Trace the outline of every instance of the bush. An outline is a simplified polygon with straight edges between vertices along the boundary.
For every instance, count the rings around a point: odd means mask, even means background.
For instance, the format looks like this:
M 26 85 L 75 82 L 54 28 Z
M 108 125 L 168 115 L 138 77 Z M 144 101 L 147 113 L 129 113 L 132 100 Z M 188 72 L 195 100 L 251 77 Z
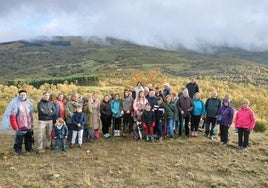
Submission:
M 263 133 L 264 132 L 267 130 L 267 122 L 263 121 L 257 121 L 254 128 L 254 131 Z

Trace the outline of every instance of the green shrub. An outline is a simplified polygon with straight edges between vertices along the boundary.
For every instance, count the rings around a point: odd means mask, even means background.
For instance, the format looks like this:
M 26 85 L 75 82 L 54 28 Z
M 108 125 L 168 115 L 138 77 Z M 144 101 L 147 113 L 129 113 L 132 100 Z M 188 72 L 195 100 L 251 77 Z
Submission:
M 254 128 L 254 131 L 263 133 L 264 132 L 267 130 L 267 122 L 265 121 L 257 121 Z

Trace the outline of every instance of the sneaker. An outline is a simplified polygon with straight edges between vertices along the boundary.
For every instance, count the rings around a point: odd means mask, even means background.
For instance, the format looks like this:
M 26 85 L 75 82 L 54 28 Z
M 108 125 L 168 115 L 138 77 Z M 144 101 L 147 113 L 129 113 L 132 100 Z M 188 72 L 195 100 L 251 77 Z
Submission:
M 162 144 L 163 143 L 162 140 L 164 138 L 160 137 L 159 140 L 160 143 Z
M 208 134 L 204 134 L 204 137 L 208 137 Z
M 15 151 L 15 155 L 20 156 L 21 155 L 21 151 Z
M 149 140 L 149 136 L 146 136 L 146 142 L 150 141 Z
M 73 144 L 69 144 L 71 145 L 68 147 L 73 148 Z
M 198 132 L 194 132 L 194 136 L 197 137 L 198 136 Z
M 79 148 L 81 149 L 82 148 L 82 144 L 79 144 Z
M 194 137 L 195 136 L 195 132 L 193 132 L 195 131 L 191 132 L 191 137 Z
M 154 136 L 151 136 L 151 140 L 153 143 L 154 140 Z
M 120 130 L 118 130 L 118 135 L 120 138 Z

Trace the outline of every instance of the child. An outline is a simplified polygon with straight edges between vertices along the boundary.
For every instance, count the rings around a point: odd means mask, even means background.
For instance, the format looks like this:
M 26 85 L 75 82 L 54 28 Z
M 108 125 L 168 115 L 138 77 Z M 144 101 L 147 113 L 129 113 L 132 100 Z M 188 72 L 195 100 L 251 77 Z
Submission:
M 72 118 L 73 133 L 72 135 L 71 148 L 72 148 L 74 143 L 75 143 L 77 135 L 78 135 L 78 142 L 80 149 L 82 146 L 82 142 L 84 126 L 86 122 L 86 117 L 85 113 L 82 112 L 82 105 L 77 105 L 76 112 L 73 113 Z
M 142 111 L 143 113 L 142 105 L 140 104 L 138 104 L 138 108 L 135 112 L 134 110 L 133 120 L 134 118 L 134 128 L 133 126 L 134 137 L 135 139 L 139 139 L 142 140 L 142 135 L 140 134 L 141 132 L 141 125 L 142 119 L 141 121 Z
M 122 105 L 119 94 L 115 94 L 114 98 L 111 103 L 111 108 L 113 120 L 114 134 L 114 136 L 120 136 L 121 116 L 122 118 L 123 112 Z
M 163 128 L 164 120 L 165 110 L 163 106 L 163 99 L 160 97 L 158 97 L 157 100 L 157 105 L 156 103 L 153 107 L 153 110 L 155 115 L 155 119 L 157 130 L 158 135 L 160 143 L 162 142 L 163 134 Z
M 154 140 L 153 129 L 155 125 L 155 119 L 154 112 L 152 111 L 150 103 L 146 103 L 145 105 L 145 109 L 143 110 L 142 117 L 142 123 L 144 130 L 145 128 L 146 137 L 146 141 L 149 141 L 151 139 L 152 142 Z
M 249 104 L 250 104 L 248 99 L 244 99 L 242 102 L 242 106 L 238 111 L 236 114 L 235 123 L 235 128 L 239 129 L 238 130 L 238 149 L 240 150 L 247 151 L 247 149 L 249 138 L 250 133 L 253 129 L 255 126 L 256 120 L 254 112 L 252 110 L 249 106 Z
M 62 151 L 65 152 L 66 152 L 66 143 L 65 139 L 67 139 L 68 133 L 68 129 L 63 119 L 61 118 L 57 118 L 56 121 L 54 128 L 54 137 L 56 141 L 55 148 L 55 153 L 58 153 L 60 148 L 61 147 L 62 147 Z

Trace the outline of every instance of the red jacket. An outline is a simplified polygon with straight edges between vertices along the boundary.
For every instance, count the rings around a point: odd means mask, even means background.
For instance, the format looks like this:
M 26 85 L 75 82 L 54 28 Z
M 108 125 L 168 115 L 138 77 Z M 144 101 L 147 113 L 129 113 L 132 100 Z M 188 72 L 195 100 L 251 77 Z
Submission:
M 240 108 L 236 114 L 235 123 L 235 127 L 238 128 L 245 128 L 250 130 L 254 130 L 253 129 L 255 126 L 256 121 L 254 112 L 248 107 L 249 108 Z

